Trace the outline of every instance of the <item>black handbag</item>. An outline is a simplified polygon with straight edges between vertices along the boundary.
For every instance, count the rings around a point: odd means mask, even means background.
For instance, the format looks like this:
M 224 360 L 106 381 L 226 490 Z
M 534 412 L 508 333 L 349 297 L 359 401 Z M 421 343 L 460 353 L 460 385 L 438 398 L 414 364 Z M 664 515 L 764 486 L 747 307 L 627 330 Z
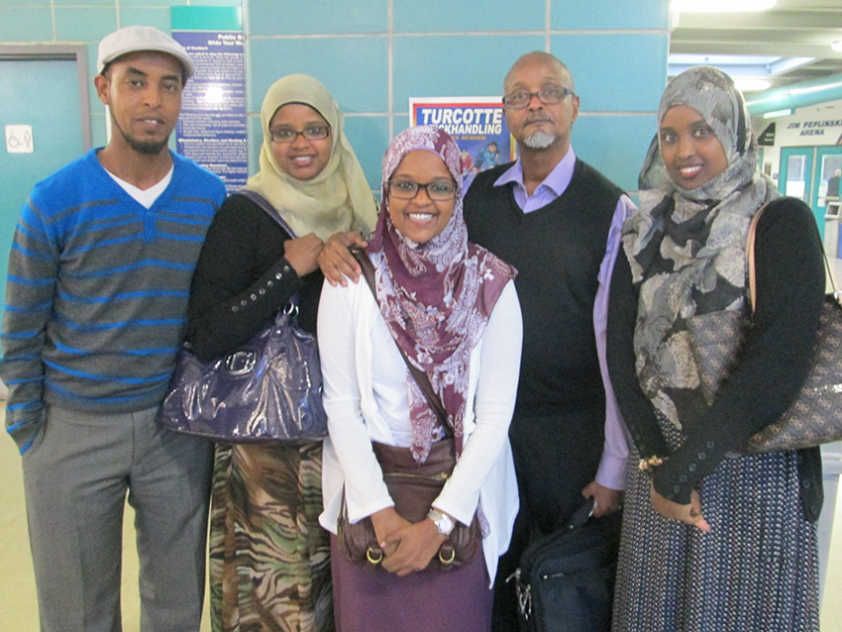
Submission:
M 578 509 L 564 526 L 530 544 L 520 557 L 519 566 L 505 581 L 514 581 L 518 604 L 520 632 L 608 632 L 610 628 L 619 539 L 619 512 L 591 521 L 593 501 L 589 500 Z

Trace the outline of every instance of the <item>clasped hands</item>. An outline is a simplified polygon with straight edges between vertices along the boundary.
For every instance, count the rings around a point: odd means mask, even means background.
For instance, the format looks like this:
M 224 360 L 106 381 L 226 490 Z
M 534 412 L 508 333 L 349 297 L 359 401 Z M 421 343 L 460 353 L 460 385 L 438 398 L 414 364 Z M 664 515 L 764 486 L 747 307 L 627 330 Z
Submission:
M 377 540 L 384 553 L 382 565 L 384 569 L 399 576 L 403 576 L 425 569 L 447 538 L 439 533 L 434 523 L 428 517 L 416 523 L 411 523 L 399 515 L 392 506 L 371 514 L 371 519 Z
M 681 504 L 668 499 L 656 491 L 652 482 L 650 480 L 650 496 L 653 509 L 662 516 L 666 518 L 680 521 L 691 526 L 693 526 L 706 533 L 711 531 L 711 525 L 703 518 L 700 497 L 696 490 L 691 491 L 690 504 Z

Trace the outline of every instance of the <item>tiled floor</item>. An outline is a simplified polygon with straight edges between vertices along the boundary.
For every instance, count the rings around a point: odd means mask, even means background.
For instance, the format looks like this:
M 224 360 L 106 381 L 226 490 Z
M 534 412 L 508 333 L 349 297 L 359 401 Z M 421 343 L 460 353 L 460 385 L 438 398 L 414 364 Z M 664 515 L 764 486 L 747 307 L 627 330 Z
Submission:
M 0 577 L 0 630 L 15 630 L 21 632 L 38 631 L 38 615 L 34 581 L 31 566 L 19 455 L 13 442 L 7 436 L 1 436 L 0 441 L 0 505 Z M 122 598 L 123 632 L 139 632 L 139 603 L 137 579 L 138 565 L 134 543 L 133 512 L 130 506 L 126 505 L 123 538 Z M 206 598 L 201 632 L 210 632 Z M 0 427 L 4 426 L 5 414 L 5 403 L 0 401 Z
M 2 583 L 0 587 L 0 629 L 13 629 L 23 632 L 37 630 L 37 605 L 28 544 L 19 457 L 12 441 L 6 437 L 0 437 L 0 508 L 0 566 L 2 570 Z M 822 632 L 842 632 L 842 531 L 842 485 L 839 485 L 835 510 L 834 531 L 829 554 L 828 572 L 825 583 L 822 616 Z M 139 632 L 139 600 L 137 596 L 137 559 L 134 548 L 131 508 L 127 506 L 124 534 L 124 553 L 122 593 L 124 632 Z M 206 632 L 210 630 L 207 614 L 207 599 L 201 631 Z M 3 420 L 5 407 L 0 407 L 0 425 Z

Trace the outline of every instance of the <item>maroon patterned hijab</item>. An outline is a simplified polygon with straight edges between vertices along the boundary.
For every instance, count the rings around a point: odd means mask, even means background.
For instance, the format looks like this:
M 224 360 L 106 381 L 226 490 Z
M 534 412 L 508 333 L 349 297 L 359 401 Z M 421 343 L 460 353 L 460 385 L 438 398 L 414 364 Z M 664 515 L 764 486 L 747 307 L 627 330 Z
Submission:
M 468 242 L 462 207 L 460 152 L 457 145 L 446 132 L 430 126 L 408 128 L 392 141 L 383 159 L 382 200 L 376 228 L 369 240 L 368 252 L 376 270 L 376 287 L 380 311 L 393 338 L 412 363 L 427 374 L 435 391 L 441 399 L 447 412 L 447 421 L 456 439 L 457 452 L 461 452 L 464 419 L 469 379 L 470 354 L 482 336 L 492 310 L 506 283 L 516 275 L 516 270 L 483 248 Z M 417 150 L 431 151 L 442 159 L 457 185 L 453 216 L 440 234 L 420 245 L 404 237 L 393 225 L 388 211 L 388 184 L 390 178 L 406 154 Z M 425 462 L 432 442 L 443 434 L 435 413 L 429 406 L 414 379 L 407 373 L 408 397 L 413 434 L 412 454 L 416 461 Z

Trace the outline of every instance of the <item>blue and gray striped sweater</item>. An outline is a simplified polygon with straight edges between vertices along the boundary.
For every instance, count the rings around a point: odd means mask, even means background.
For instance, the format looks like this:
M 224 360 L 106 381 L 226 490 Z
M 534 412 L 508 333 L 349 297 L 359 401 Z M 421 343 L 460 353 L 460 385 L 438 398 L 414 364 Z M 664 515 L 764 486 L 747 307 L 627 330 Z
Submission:
M 28 448 L 44 421 L 44 402 L 75 410 L 124 413 L 157 405 L 165 393 L 185 327 L 188 298 L 193 271 L 206 232 L 226 193 L 220 179 L 190 160 L 173 153 L 174 169 L 171 182 L 149 210 L 135 201 L 102 168 L 93 149 L 35 186 L 21 213 L 10 254 L 2 335 L 3 357 L 0 371 L 9 389 L 6 425 L 22 452 Z

